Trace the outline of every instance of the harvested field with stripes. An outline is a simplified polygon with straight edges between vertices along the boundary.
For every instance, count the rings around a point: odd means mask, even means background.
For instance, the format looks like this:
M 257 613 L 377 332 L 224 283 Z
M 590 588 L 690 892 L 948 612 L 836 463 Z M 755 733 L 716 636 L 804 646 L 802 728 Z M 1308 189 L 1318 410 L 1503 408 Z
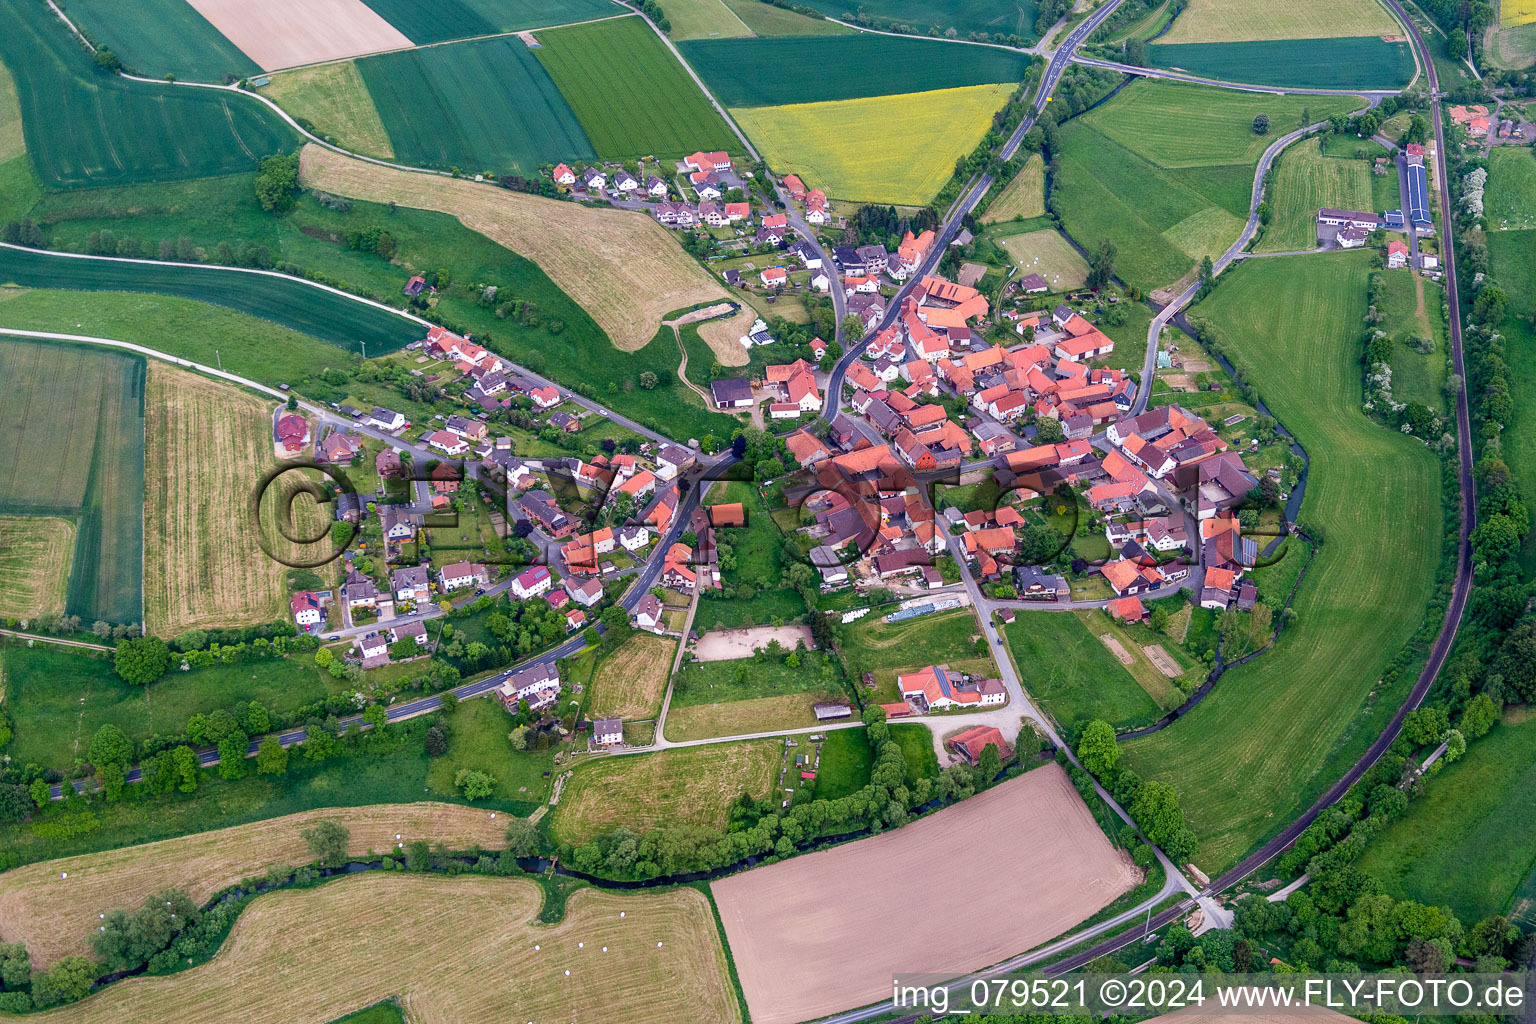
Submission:
M 87 953 L 86 940 L 98 915 L 116 907 L 137 907 L 147 895 L 168 887 L 183 888 L 199 904 L 227 886 L 277 866 L 298 866 L 314 859 L 301 833 L 320 820 L 337 822 L 350 830 L 349 852 L 355 856 L 392 849 L 397 843 L 425 839 L 452 849 L 501 848 L 507 815 L 454 804 L 418 803 L 317 809 L 248 824 L 118 849 L 29 864 L 0 874 L 0 932 L 10 941 L 25 941 L 35 967 L 45 969 L 62 956 Z
M 40 615 L 63 615 L 77 529 L 72 519 L 46 516 L 0 516 L 0 618 L 32 619 Z
M 310 122 L 316 130 L 345 148 L 369 155 L 391 159 L 396 155 L 378 110 L 355 61 L 343 61 L 295 70 L 272 76 L 269 85 L 262 89 L 262 94 L 277 102 L 292 115 Z
M 359 199 L 439 211 L 457 216 L 465 225 L 534 262 L 600 325 L 619 349 L 633 352 L 651 341 L 663 316 L 674 310 L 727 297 L 721 283 L 681 249 L 674 236 L 645 213 L 596 209 L 535 197 L 461 179 L 436 178 L 377 166 L 310 145 L 302 153 L 301 179 L 308 186 Z
M 410 1020 L 424 1024 L 459 1024 L 466 1021 L 571 1020 L 665 1024 L 679 1020 L 740 1021 L 739 1006 L 708 899 L 690 887 L 640 895 L 585 889 L 571 895 L 558 924 L 538 923 L 542 891 L 528 879 L 378 873 L 335 880 L 316 890 L 288 890 L 262 896 L 243 912 L 215 960 L 180 974 L 131 978 L 95 995 L 36 1017 L 51 1024 L 110 1020 L 115 1024 L 228 1024 L 288 1024 L 327 1021 L 397 995 Z
M 618 717 L 622 719 L 643 719 L 657 714 L 667 684 L 676 647 L 676 640 L 645 633 L 637 633 L 621 646 L 603 659 L 593 677 L 593 697 L 589 715 L 593 717 Z
M 248 507 L 263 474 L 277 463 L 270 438 L 271 403 L 229 385 L 153 362 L 149 367 L 145 417 L 146 467 L 144 518 L 146 578 L 145 617 L 149 632 L 170 637 L 192 628 L 251 624 L 283 618 L 287 568 L 267 557 L 252 535 Z
M 1037 154 L 1030 154 L 1025 164 L 996 199 L 990 205 L 981 217 L 982 223 L 988 224 L 1020 218 L 1029 219 L 1045 215 L 1045 171 L 1043 159 Z

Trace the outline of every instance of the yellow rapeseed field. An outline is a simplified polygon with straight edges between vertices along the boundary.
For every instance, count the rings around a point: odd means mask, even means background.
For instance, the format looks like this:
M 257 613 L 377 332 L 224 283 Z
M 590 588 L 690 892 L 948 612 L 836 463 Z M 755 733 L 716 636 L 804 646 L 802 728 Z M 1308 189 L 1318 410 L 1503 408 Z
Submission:
M 970 153 L 988 129 L 993 114 L 1004 105 L 1014 86 L 1005 83 L 916 93 L 803 104 L 733 109 L 732 114 L 757 145 L 775 173 L 795 172 L 810 185 L 821 187 L 833 198 L 911 206 L 926 205 L 953 174 L 956 159 Z

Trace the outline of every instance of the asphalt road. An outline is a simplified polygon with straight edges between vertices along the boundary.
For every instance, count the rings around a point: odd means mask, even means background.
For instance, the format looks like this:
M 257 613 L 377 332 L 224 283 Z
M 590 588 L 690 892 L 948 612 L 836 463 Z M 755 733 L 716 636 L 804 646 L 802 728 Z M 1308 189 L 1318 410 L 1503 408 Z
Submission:
M 1197 76 L 1179 72 L 1127 64 L 1074 54 L 1072 61 L 1087 66 L 1118 71 L 1125 74 L 1191 84 L 1205 85 L 1238 91 L 1262 93 L 1274 95 L 1330 95 L 1363 96 L 1375 103 L 1388 96 L 1399 95 L 1400 90 L 1363 90 L 1280 87 L 1239 83 Z

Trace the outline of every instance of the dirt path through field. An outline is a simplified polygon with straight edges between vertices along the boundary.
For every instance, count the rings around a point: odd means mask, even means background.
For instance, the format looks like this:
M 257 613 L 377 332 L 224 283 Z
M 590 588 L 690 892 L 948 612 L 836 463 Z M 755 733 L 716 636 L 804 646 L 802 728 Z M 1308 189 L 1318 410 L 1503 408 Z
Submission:
M 1141 647 L 1148 658 L 1161 673 L 1170 678 L 1178 678 L 1183 672 L 1178 665 L 1161 645 L 1150 645 Z

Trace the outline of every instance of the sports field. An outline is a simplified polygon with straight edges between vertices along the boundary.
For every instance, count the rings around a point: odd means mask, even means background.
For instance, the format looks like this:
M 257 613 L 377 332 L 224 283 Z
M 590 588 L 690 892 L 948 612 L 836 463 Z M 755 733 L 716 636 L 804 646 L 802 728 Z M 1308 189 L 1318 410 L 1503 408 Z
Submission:
M 1121 729 L 1152 723 L 1163 711 L 1102 642 L 1074 614 L 1055 612 L 1024 612 L 1004 629 L 1025 691 L 1051 714 L 1071 736 L 1077 734 L 1093 719 L 1102 719 Z
M 1380 833 L 1358 862 L 1360 868 L 1380 879 L 1390 894 L 1436 906 L 1448 906 L 1466 923 L 1509 911 L 1512 898 L 1536 865 L 1536 725 L 1521 711 L 1470 746 L 1465 756 L 1427 783 L 1424 794 L 1413 801 L 1403 815 Z
M 607 159 L 633 159 L 641 156 L 678 157 L 701 150 L 739 151 L 740 143 L 681 64 L 643 20 L 635 16 L 540 33 L 541 47 L 533 52 L 568 101 L 598 156 Z
M 1299 125 L 1303 109 L 1313 121 L 1358 108 L 1362 101 L 1351 97 L 1280 97 L 1157 82 L 1139 82 L 1123 90 L 1111 101 L 1068 124 L 1052 180 L 1052 193 L 1068 233 L 1091 253 L 1106 236 L 1117 246 L 1116 274 L 1146 291 L 1170 284 L 1188 273 L 1203 256 L 1217 256 L 1238 239 L 1249 211 L 1256 162 L 1275 135 Z M 1273 127 L 1270 137 L 1252 133 L 1253 118 L 1261 112 L 1270 116 Z
M 76 538 L 75 522 L 68 518 L 43 516 L 0 516 L 0 618 L 32 619 L 40 615 L 63 615 Z
M 1536 227 L 1536 154 L 1528 148 L 1498 147 L 1490 152 L 1485 212 L 1488 228 L 1493 231 Z
M 1401 35 L 1402 27 L 1379 0 L 1303 0 L 1278 6 L 1265 0 L 1188 0 L 1169 31 L 1159 41 L 1169 43 L 1197 43 L 1276 39 L 1319 39 L 1344 36 Z
M 658 1024 L 681 1020 L 738 1021 L 740 1011 L 707 897 L 683 887 L 662 893 L 626 894 L 587 888 L 571 895 L 559 924 L 537 923 L 542 896 L 540 887 L 527 879 L 376 873 L 335 881 L 314 890 L 289 890 L 262 896 L 242 913 L 215 961 L 176 975 L 134 978 L 51 1013 L 50 1021 L 148 1024 L 174 1018 L 186 1024 L 323 1022 L 396 995 L 412 1021 L 428 1024 L 499 1020 L 616 1020 Z
M 1081 287 L 1086 280 L 1089 268 L 1085 260 L 1057 230 L 1047 229 L 1002 237 L 996 240 L 1008 253 L 1019 270 L 1019 275 L 1039 274 L 1049 282 L 1053 291 L 1062 292 Z
M 564 97 L 525 44 L 517 37 L 501 37 L 379 55 L 356 62 L 398 160 L 412 165 L 445 168 L 457 167 L 467 172 L 534 175 L 541 163 L 572 159 L 592 159 L 594 152 Z
M 1284 152 L 1275 166 L 1273 182 L 1268 193 L 1272 217 L 1254 251 L 1277 252 L 1311 249 L 1317 245 L 1316 217 L 1319 209 L 1374 210 L 1370 165 L 1365 161 L 1324 156 L 1318 140 L 1304 139 L 1295 143 Z M 1391 178 L 1396 183 L 1395 168 Z
M 982 223 L 988 224 L 1020 218 L 1029 219 L 1044 215 L 1045 170 L 1043 159 L 1037 154 L 1031 154 L 1024 165 L 1001 193 L 988 207 L 981 219 Z
M 141 613 L 144 385 L 143 359 L 97 349 L 7 339 L 0 341 L 0 466 L 0 512 L 16 515 L 66 516 L 76 519 L 77 528 L 66 610 L 89 621 L 139 622 Z
M 952 29 L 963 38 L 977 32 L 997 36 L 1020 36 L 1033 42 L 1037 9 L 1032 0 L 998 3 L 993 0 L 873 0 L 855 4 L 845 0 L 811 0 L 807 5 L 831 17 L 844 18 L 856 11 L 872 17 L 883 26 L 891 24 L 912 26 L 926 35 L 942 36 Z
M 671 26 L 668 36 L 675 41 L 705 38 L 721 38 L 749 36 L 754 34 L 752 30 L 731 7 L 722 0 L 673 0 L 666 10 L 666 16 Z
M 1202 841 L 1195 861 L 1210 874 L 1228 865 L 1286 820 L 1338 773 L 1329 769 L 1354 758 L 1375 735 L 1365 705 L 1388 663 L 1421 623 L 1440 553 L 1440 472 L 1435 458 L 1421 443 L 1370 421 L 1360 409 L 1358 347 L 1371 254 L 1345 253 L 1247 261 L 1191 312 L 1211 319 L 1226 338 L 1226 351 L 1312 458 L 1302 521 L 1322 525 L 1326 535 L 1293 604 L 1299 619 L 1270 652 L 1227 673 L 1207 699 L 1167 730 L 1126 745 L 1126 761 L 1144 777 L 1164 779 L 1178 788 L 1188 822 Z M 1407 683 L 1402 680 L 1372 708 L 1388 713 Z M 1306 317 L 1276 315 L 1276 310 L 1308 310 Z
M 15 77 L 28 147 L 44 185 L 59 188 L 157 180 L 184 179 L 253 169 L 261 158 L 293 145 L 296 137 L 275 113 L 244 97 L 212 90 L 184 89 L 105 76 L 44 4 L 21 0 L 0 0 L 0 19 L 8 28 L 0 37 L 0 57 Z
M 972 85 L 1007 83 L 1014 86 L 1023 78 L 1030 59 L 1027 55 L 990 47 L 964 46 L 906 37 L 862 33 L 804 38 L 787 37 L 690 41 L 678 46 L 722 104 L 730 108 L 810 103 L 866 97 L 940 91 Z
M 588 713 L 590 717 L 618 717 L 624 719 L 641 719 L 654 716 L 657 712 L 669 677 L 676 644 L 674 639 L 638 632 L 621 646 L 603 659 L 593 677 L 593 697 Z
M 1149 43 L 1146 47 L 1147 66 L 1181 70 L 1201 77 L 1250 84 L 1303 88 L 1395 90 L 1407 85 L 1415 73 L 1415 60 L 1407 41 L 1390 42 L 1378 35 L 1314 39 L 1270 39 L 1245 42 L 1203 43 Z
M 392 25 L 419 44 L 578 22 L 621 14 L 621 10 L 607 0 L 363 0 L 366 4 Z
M 138 0 L 132 4 L 109 0 L 71 0 L 65 5 L 68 16 L 93 42 L 112 49 L 126 66 L 147 77 L 158 77 L 168 74 L 191 80 L 222 83 L 225 74 L 243 77 L 259 70 L 256 64 L 225 37 L 186 0 Z
M 592 317 L 622 351 L 641 348 L 655 336 L 662 316 L 673 310 L 725 296 L 721 284 L 678 246 L 674 236 L 644 213 L 584 208 L 460 180 L 431 178 L 356 161 L 312 145 L 303 151 L 302 178 L 307 185 L 355 198 L 454 214 L 467 226 L 534 262 Z
M 412 41 L 359 0 L 268 0 L 256 5 L 239 0 L 187 0 L 213 25 L 263 69 L 270 70 L 412 46 Z
M 368 155 L 391 158 L 395 155 L 389 137 L 373 99 L 355 61 L 342 61 L 298 69 L 272 76 L 262 93 L 279 104 L 294 117 L 309 122 L 314 130 L 345 148 Z
M 956 160 L 969 153 L 990 127 L 993 113 L 1003 106 L 1014 87 L 1001 83 L 923 93 L 732 110 L 735 119 L 758 146 L 770 168 L 779 173 L 795 171 L 818 183 L 831 197 L 847 200 L 925 206 L 953 174 Z M 924 146 L 914 149 L 910 140 L 924 139 Z
M 640 836 L 654 828 L 691 825 L 719 829 L 726 824 L 729 805 L 745 791 L 760 799 L 770 791 L 783 748 L 781 740 L 765 739 L 611 758 L 579 765 L 564 789 L 552 816 L 551 835 L 576 846 L 622 825 Z
M 146 574 L 145 619 L 150 633 L 171 637 L 191 628 L 266 622 L 283 617 L 287 568 L 267 558 L 251 533 L 248 510 L 250 500 L 264 473 L 276 463 L 271 440 L 271 403 L 228 385 L 155 362 L 149 364 L 145 424 L 145 556 Z
M 1062 770 L 1049 764 L 895 831 L 724 878 L 711 886 L 753 1022 L 787 1024 L 889 997 L 894 964 L 918 964 L 948 974 L 984 967 L 1067 931 L 1132 887 L 1141 875 L 1126 856 L 1111 846 Z M 986 903 L 998 912 L 956 912 L 953 887 L 913 883 L 955 871 L 955 836 L 964 836 L 965 860 L 987 867 Z
M 0 928 L 10 941 L 25 941 L 35 966 L 44 969 L 63 956 L 89 953 L 86 940 L 100 913 L 119 907 L 135 907 L 154 892 L 170 887 L 182 888 L 198 903 L 245 878 L 258 877 L 274 866 L 298 866 L 314 860 L 301 833 L 319 820 L 338 822 L 350 830 L 349 852 L 355 857 L 394 849 L 397 843 L 425 839 L 452 849 L 501 849 L 507 815 L 459 805 L 424 802 L 321 809 L 119 849 L 30 864 L 0 875 Z
M 120 292 L 148 292 L 209 302 L 270 321 L 357 353 L 365 343 L 372 356 L 386 354 L 424 336 L 426 329 L 400 315 L 277 273 L 249 273 L 216 268 L 114 260 L 74 258 L 42 252 L 0 248 L 0 282 L 35 288 L 66 287 L 77 290 Z

